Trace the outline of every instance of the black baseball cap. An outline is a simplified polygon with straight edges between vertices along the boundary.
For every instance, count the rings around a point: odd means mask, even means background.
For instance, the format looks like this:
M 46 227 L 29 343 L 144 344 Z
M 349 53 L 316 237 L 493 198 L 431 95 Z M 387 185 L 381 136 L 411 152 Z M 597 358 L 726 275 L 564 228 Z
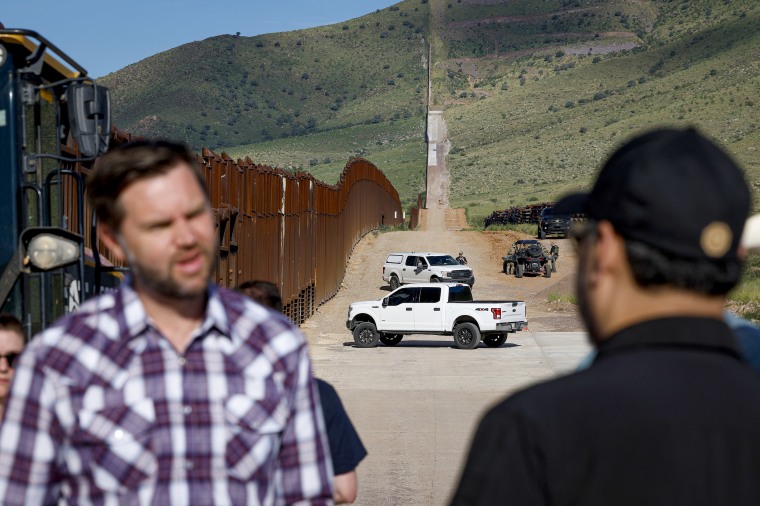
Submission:
M 734 260 L 750 206 L 750 193 L 742 170 L 724 151 L 694 129 L 679 130 L 665 129 L 646 133 L 633 139 L 612 154 L 601 170 L 590 193 L 567 195 L 555 205 L 555 212 L 566 214 L 586 213 L 589 218 L 597 221 L 608 220 L 624 238 L 648 244 L 667 254 L 695 260 L 705 259 L 713 261 Z

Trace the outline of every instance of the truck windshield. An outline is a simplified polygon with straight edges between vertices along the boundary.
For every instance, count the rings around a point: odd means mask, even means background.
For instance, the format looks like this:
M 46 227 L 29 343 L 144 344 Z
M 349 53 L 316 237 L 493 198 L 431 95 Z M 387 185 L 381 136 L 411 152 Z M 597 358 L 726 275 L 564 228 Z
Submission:
M 449 287 L 449 302 L 467 302 L 473 300 L 471 291 L 469 285 L 458 285 Z
M 440 256 L 430 256 L 426 257 L 431 266 L 458 266 L 460 265 L 452 256 L 448 255 L 444 255 Z

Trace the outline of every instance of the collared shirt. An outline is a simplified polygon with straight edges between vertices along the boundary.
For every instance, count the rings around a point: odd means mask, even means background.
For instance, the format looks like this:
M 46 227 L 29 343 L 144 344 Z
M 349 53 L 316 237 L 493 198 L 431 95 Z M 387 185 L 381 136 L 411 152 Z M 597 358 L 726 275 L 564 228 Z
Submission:
M 605 341 L 591 366 L 582 371 L 525 389 L 491 409 L 480 422 L 452 505 L 518 504 L 522 506 L 543 505 L 678 505 L 701 506 L 721 504 L 760 505 L 760 379 L 742 360 L 731 330 L 721 320 L 702 318 L 668 318 L 635 324 Z
M 82 505 L 93 504 L 221 505 L 332 504 L 332 468 L 321 409 L 304 338 L 289 321 L 237 293 L 211 286 L 204 321 L 192 336 L 183 354 L 176 351 L 151 321 L 135 291 L 126 283 L 118 291 L 93 299 L 36 337 L 18 360 L 0 434 L 0 500 L 7 505 L 30 505 L 60 502 Z

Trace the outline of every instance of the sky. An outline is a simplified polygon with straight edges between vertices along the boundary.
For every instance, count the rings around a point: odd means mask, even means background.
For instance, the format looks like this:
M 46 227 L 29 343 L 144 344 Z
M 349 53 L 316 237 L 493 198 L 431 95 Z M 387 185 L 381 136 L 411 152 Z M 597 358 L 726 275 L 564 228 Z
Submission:
M 0 21 L 8 28 L 22 28 L 36 31 L 84 67 L 92 77 L 100 77 L 153 55 L 180 45 L 218 35 L 240 32 L 240 36 L 252 36 L 267 33 L 295 30 L 336 23 L 358 17 L 395 4 L 401 0 L 130 0 L 119 2 L 103 0 L 0 0 Z

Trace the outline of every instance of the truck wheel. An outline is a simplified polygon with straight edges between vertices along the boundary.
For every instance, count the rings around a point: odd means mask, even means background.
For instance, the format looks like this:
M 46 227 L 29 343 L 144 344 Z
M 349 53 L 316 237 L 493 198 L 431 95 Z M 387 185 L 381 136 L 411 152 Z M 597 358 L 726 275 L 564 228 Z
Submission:
M 400 285 L 398 277 L 394 274 L 390 276 L 390 279 L 389 284 L 392 291 L 396 290 Z
M 549 264 L 548 263 L 544 265 L 544 269 L 545 271 L 544 275 L 546 278 L 550 278 L 551 276 L 551 268 Z
M 507 336 L 505 333 L 500 333 L 496 334 L 490 334 L 484 335 L 482 339 L 485 344 L 489 347 L 493 347 L 494 348 L 502 346 L 506 342 Z
M 389 346 L 394 346 L 398 344 L 403 338 L 403 334 L 389 334 L 381 333 L 379 339 L 382 344 Z
M 515 274 L 517 278 L 522 278 L 523 276 L 524 269 L 524 265 L 519 263 L 516 265 Z
M 508 264 L 507 262 L 503 262 L 503 268 L 502 272 L 506 274 L 508 274 Z
M 368 348 L 377 346 L 380 336 L 374 324 L 370 322 L 363 322 L 356 326 L 353 331 L 354 340 L 357 346 L 361 348 Z
M 437 276 L 432 276 L 430 280 L 431 283 L 438 283 L 440 282 L 440 278 L 436 277 Z
M 454 329 L 454 339 L 457 346 L 461 349 L 471 349 L 476 348 L 480 340 L 480 332 L 477 326 L 470 322 L 464 322 L 457 325 Z

